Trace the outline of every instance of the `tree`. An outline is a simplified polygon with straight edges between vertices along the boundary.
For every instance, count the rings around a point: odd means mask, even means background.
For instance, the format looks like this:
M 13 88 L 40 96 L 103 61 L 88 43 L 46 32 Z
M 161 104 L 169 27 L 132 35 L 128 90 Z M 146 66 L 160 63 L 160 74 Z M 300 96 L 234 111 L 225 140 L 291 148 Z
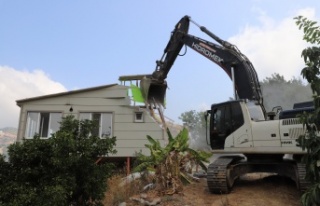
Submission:
M 183 124 L 188 130 L 190 133 L 190 146 L 191 148 L 200 150 L 209 149 L 208 142 L 207 144 L 206 137 L 206 132 L 207 128 L 205 118 L 204 116 L 205 112 L 201 111 L 198 112 L 194 110 L 190 110 L 185 112 L 180 115 L 179 119 L 182 120 Z
M 167 130 L 169 143 L 166 146 L 162 147 L 159 141 L 155 140 L 150 136 L 146 136 L 150 144 L 145 145 L 150 151 L 150 156 L 147 156 L 140 153 L 137 158 L 140 163 L 134 168 L 134 171 L 139 172 L 143 171 L 150 170 L 155 172 L 156 187 L 158 191 L 164 194 L 173 194 L 182 192 L 183 188 L 183 182 L 188 183 L 192 182 L 192 178 L 187 174 L 191 172 L 188 170 L 187 165 L 191 165 L 191 168 L 195 164 L 199 164 L 202 168 L 206 170 L 206 166 L 202 162 L 208 162 L 208 158 L 213 154 L 201 151 L 196 151 L 190 148 L 188 142 L 188 131 L 184 128 L 174 139 L 169 130 Z
M 306 179 L 310 181 L 312 185 L 302 196 L 302 202 L 304 206 L 320 205 L 320 136 L 318 136 L 320 127 L 320 77 L 319 79 L 320 71 L 320 28 L 315 21 L 312 21 L 302 16 L 295 17 L 295 19 L 299 29 L 303 29 L 304 34 L 303 39 L 309 43 L 319 45 L 317 46 L 312 46 L 307 48 L 302 51 L 302 56 L 305 62 L 305 67 L 303 68 L 301 73 L 304 78 L 310 83 L 313 94 L 313 99 L 315 110 L 311 113 L 305 113 L 299 117 L 307 131 L 303 136 L 299 137 L 298 142 L 302 149 L 307 151 L 307 153 L 302 160 L 306 163 Z
M 106 179 L 111 175 L 112 169 L 112 164 L 100 164 L 95 161 L 100 158 L 112 153 L 116 152 L 113 148 L 115 145 L 116 137 L 109 137 L 102 139 L 93 135 L 95 130 L 99 126 L 93 121 L 85 120 L 81 121 L 77 120 L 72 116 L 66 116 L 61 123 L 60 130 L 54 134 L 48 139 L 41 139 L 38 135 L 33 139 L 15 143 L 9 146 L 8 152 L 10 161 L 6 162 L 0 158 L 0 177 L 6 177 L 0 180 L 0 205 L 6 205 L 10 206 L 19 205 L 32 206 L 49 205 L 55 206 L 64 205 L 75 205 L 79 206 L 92 205 L 100 205 L 106 189 Z
M 283 76 L 277 73 L 275 73 L 270 76 L 272 77 L 267 77 L 260 83 L 262 88 L 262 92 L 264 100 L 264 105 L 267 112 L 272 110 L 274 107 L 281 106 L 283 110 L 292 109 L 293 107 L 293 103 L 295 103 L 307 101 L 311 101 L 312 97 L 312 92 L 309 84 L 305 84 L 300 78 L 293 77 L 292 79 L 287 81 Z

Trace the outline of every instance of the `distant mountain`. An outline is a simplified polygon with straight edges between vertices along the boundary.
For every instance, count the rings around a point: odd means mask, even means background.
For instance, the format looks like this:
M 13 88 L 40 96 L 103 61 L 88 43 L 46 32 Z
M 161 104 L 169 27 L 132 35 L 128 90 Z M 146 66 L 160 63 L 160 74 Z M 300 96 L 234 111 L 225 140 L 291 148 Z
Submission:
M 11 144 L 15 142 L 17 137 L 17 128 L 10 127 L 0 128 L 0 154 L 2 154 L 6 155 L 7 153 L 7 147 Z
M 6 133 L 8 133 L 12 134 L 17 135 L 17 130 L 19 129 L 12 127 L 5 127 L 1 129 L 0 127 L 0 130 Z

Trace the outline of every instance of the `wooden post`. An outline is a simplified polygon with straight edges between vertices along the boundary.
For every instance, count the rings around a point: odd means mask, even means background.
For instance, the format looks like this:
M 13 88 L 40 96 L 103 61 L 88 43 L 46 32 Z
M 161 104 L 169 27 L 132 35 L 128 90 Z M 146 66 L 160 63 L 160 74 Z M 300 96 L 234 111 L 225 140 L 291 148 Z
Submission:
M 102 159 L 102 157 L 100 157 L 96 160 L 95 164 L 98 164 Z
M 130 157 L 127 157 L 127 165 L 126 163 L 127 167 L 127 172 L 126 170 L 127 173 L 127 177 L 130 173 Z

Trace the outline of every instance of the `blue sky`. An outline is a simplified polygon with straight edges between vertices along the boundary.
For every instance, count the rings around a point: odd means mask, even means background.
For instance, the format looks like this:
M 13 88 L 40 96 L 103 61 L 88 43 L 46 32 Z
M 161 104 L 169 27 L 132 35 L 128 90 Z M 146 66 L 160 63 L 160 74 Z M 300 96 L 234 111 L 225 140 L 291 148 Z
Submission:
M 231 0 L 219 1 L 205 0 L 191 1 L 173 0 L 153 1 L 147 0 L 125 1 L 121 0 L 113 1 L 100 0 L 92 1 L 66 1 L 58 0 L 54 1 L 36 0 L 25 1 L 19 0 L 0 0 L 0 94 L 2 98 L 0 105 L 0 128 L 7 126 L 18 126 L 19 107 L 15 104 L 15 100 L 42 95 L 108 84 L 119 83 L 118 78 L 122 75 L 147 74 L 154 72 L 156 60 L 160 59 L 174 26 L 184 15 L 188 15 L 198 23 L 206 27 L 221 38 L 235 44 L 253 63 L 261 80 L 275 72 L 279 73 L 289 79 L 293 76 L 299 76 L 304 63 L 299 55 L 306 45 L 302 40 L 302 34 L 295 25 L 293 17 L 303 15 L 320 22 L 320 3 L 315 0 Z M 185 57 L 178 57 L 167 78 L 168 84 L 166 116 L 176 121 L 181 113 L 192 109 L 199 110 L 208 108 L 210 104 L 228 100 L 233 94 L 231 81 L 219 67 L 188 48 Z M 192 24 L 189 33 L 214 42 Z

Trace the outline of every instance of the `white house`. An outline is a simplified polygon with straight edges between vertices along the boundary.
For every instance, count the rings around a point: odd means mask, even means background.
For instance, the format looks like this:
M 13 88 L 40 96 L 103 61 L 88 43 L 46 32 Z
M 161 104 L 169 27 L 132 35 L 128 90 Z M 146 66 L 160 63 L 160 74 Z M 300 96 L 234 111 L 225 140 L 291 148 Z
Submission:
M 134 157 L 140 151 L 145 154 L 149 154 L 149 150 L 144 146 L 148 143 L 146 134 L 160 141 L 163 146 L 166 141 L 166 132 L 162 124 L 157 121 L 144 106 L 137 106 L 132 104 L 132 100 L 129 94 L 130 87 L 116 84 L 110 84 L 96 87 L 59 93 L 41 96 L 18 100 L 16 102 L 20 109 L 20 114 L 17 140 L 28 139 L 33 138 L 34 134 L 39 134 L 43 138 L 49 138 L 51 133 L 55 132 L 59 129 L 61 118 L 67 115 L 73 115 L 79 119 L 92 119 L 99 120 L 100 127 L 99 134 L 102 139 L 105 135 L 116 136 L 116 147 L 117 153 L 111 157 L 126 158 Z

